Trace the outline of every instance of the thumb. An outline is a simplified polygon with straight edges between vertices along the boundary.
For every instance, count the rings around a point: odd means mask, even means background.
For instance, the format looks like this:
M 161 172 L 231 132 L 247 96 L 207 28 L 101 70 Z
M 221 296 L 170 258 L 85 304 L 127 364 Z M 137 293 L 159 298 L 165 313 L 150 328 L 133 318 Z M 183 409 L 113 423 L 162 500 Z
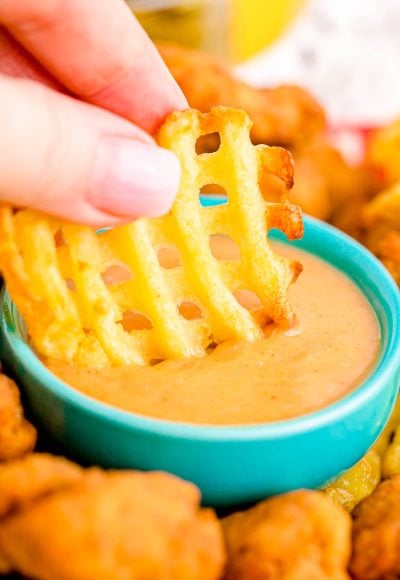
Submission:
M 172 204 L 179 185 L 180 171 L 179 161 L 173 153 L 158 147 L 150 137 L 140 129 L 115 115 L 56 92 L 36 82 L 0 76 L 0 201 L 21 207 L 31 207 L 68 220 L 95 226 L 123 223 L 141 216 L 155 217 L 166 213 Z

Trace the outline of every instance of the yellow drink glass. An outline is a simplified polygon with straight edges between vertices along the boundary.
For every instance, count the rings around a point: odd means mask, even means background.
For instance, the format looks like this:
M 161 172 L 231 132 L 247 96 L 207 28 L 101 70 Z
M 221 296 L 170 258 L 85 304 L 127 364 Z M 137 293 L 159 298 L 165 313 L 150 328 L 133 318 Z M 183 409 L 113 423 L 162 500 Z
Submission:
M 175 41 L 190 47 L 208 51 L 218 55 L 231 62 L 237 62 L 248 58 L 279 37 L 297 14 L 305 0 L 127 0 L 128 4 L 150 36 L 154 40 Z

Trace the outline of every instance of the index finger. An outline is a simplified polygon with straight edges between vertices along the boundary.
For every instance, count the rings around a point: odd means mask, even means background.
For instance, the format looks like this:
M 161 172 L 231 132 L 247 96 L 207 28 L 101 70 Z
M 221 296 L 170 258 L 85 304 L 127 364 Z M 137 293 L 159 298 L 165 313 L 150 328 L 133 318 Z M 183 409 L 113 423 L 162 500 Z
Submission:
M 19 42 L 57 79 L 74 94 L 87 101 L 107 109 L 132 121 L 152 133 L 171 110 L 186 108 L 187 102 L 152 43 L 123 0 L 104 0 L 95 3 L 91 0 L 42 0 L 36 3 L 29 0 L 1 0 L 0 5 L 0 21 Z

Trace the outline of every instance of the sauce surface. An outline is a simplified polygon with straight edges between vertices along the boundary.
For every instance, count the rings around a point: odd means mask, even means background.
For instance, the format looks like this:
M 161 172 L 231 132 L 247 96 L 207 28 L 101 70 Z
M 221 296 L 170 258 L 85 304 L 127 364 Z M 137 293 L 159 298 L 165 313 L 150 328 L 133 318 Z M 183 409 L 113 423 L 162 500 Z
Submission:
M 165 361 L 155 366 L 145 367 L 130 366 L 99 369 L 86 369 L 58 361 L 45 361 L 48 368 L 71 386 L 94 398 L 117 407 L 143 415 L 182 422 L 220 425 L 261 423 L 296 417 L 324 407 L 340 398 L 353 389 L 369 374 L 377 358 L 380 340 L 378 324 L 370 306 L 356 286 L 344 275 L 321 260 L 305 252 L 280 244 L 273 244 L 278 252 L 292 257 L 303 263 L 304 271 L 289 291 L 289 298 L 299 321 L 298 327 L 287 332 L 274 331 L 270 336 L 252 343 L 224 343 L 204 358 L 193 358 Z

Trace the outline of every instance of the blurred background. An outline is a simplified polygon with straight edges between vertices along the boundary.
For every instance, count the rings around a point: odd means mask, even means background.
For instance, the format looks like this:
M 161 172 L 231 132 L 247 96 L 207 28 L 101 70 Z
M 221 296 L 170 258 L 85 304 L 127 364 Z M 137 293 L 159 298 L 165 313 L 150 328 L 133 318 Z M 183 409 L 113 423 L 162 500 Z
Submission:
M 385 124 L 400 113 L 400 77 L 398 70 L 400 55 L 400 0 L 127 0 L 130 6 L 152 38 L 177 42 L 218 55 L 227 63 L 235 66 L 236 75 L 258 86 L 271 86 L 284 83 L 293 83 L 305 87 L 323 104 L 332 125 L 366 127 Z

